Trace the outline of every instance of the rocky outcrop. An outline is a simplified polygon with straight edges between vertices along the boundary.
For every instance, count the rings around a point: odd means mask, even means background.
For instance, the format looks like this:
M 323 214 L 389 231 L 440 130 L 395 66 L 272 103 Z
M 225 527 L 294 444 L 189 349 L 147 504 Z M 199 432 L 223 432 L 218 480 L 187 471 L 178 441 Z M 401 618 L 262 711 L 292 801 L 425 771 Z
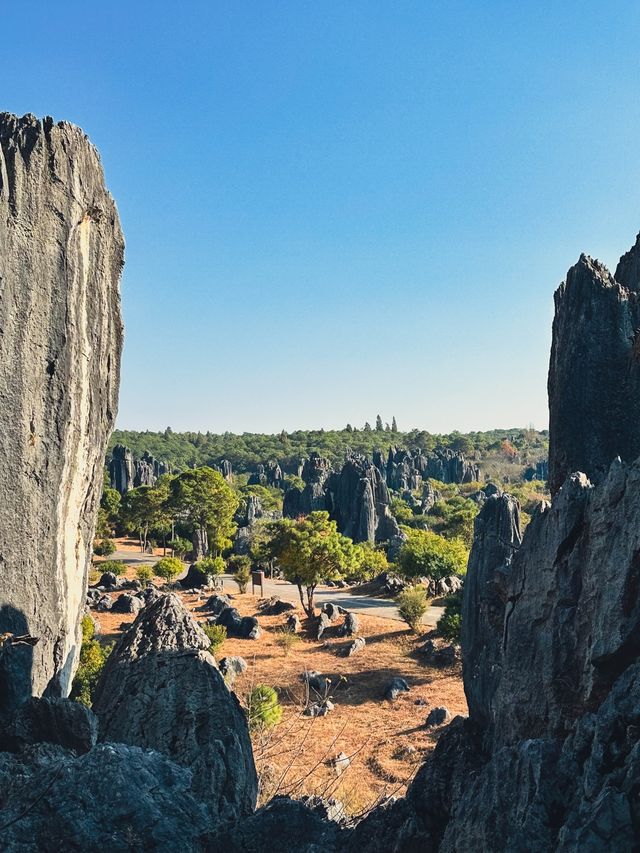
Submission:
M 269 486 L 284 489 L 285 485 L 284 474 L 282 468 L 276 460 L 271 460 L 265 464 L 259 464 L 256 471 L 250 477 L 248 481 L 248 485 L 256 485 Z
M 612 459 L 619 455 L 624 461 L 633 461 L 640 453 L 640 337 L 640 305 L 638 299 L 640 280 L 637 275 L 639 246 L 637 241 L 635 247 L 621 259 L 614 278 L 603 264 L 583 254 L 555 293 L 555 313 L 548 383 L 550 413 L 549 484 L 553 495 L 571 472 L 582 471 L 594 482 L 604 475 Z
M 174 595 L 165 595 L 146 607 L 110 655 L 97 688 L 93 708 L 100 722 L 100 740 L 121 742 L 160 752 L 193 771 L 192 793 L 206 805 L 212 823 L 237 819 L 252 812 L 257 800 L 257 780 L 246 720 L 235 696 L 229 692 L 209 652 L 210 641 Z
M 224 459 L 218 463 L 213 465 L 214 470 L 215 470 L 222 474 L 223 478 L 229 483 L 233 482 L 233 471 L 231 461 Z
M 399 528 L 389 509 L 390 499 L 389 492 L 382 474 L 377 466 L 361 455 L 353 454 L 347 460 L 339 474 L 333 474 L 326 483 L 329 496 L 330 515 L 336 522 L 339 531 L 357 542 L 387 541 L 399 533 Z
M 0 408 L 2 412 L 0 490 L 0 633 L 30 634 L 39 640 L 35 646 L 16 646 L 0 658 L 0 709 L 15 705 L 32 695 L 62 696 L 68 692 L 80 645 L 79 622 L 83 607 L 94 527 L 101 487 L 104 452 L 116 413 L 122 334 L 119 288 L 124 246 L 115 204 L 105 188 L 99 156 L 83 132 L 70 124 L 0 113 Z
M 131 450 L 124 445 L 118 444 L 113 448 L 108 467 L 111 486 L 123 495 L 132 489 L 143 485 L 152 486 L 157 482 L 158 478 L 170 470 L 168 465 L 155 459 L 152 455 L 145 451 L 139 459 L 135 460 Z

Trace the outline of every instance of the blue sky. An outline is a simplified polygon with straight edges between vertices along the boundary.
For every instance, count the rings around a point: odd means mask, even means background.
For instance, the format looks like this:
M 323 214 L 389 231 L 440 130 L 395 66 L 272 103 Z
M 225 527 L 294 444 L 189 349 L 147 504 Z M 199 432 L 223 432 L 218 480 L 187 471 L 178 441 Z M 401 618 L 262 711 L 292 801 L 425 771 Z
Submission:
M 423 2 L 363 0 L 210 0 L 206 2 L 0 2 L 3 47 L 0 53 L 1 109 L 71 120 L 82 126 L 99 148 L 127 239 L 127 262 L 122 284 L 126 337 L 118 423 L 121 428 L 256 431 L 360 425 L 380 412 L 384 419 L 436 432 L 547 423 L 546 383 L 553 291 L 583 250 L 613 266 L 640 229 L 640 5 L 632 2 Z

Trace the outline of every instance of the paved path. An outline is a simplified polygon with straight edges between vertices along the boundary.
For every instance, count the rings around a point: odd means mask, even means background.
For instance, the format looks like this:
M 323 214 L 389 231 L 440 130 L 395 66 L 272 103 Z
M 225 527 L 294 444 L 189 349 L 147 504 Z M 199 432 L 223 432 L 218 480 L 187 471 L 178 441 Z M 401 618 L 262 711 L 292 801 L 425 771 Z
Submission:
M 351 590 L 320 587 L 316 590 L 315 601 L 318 606 L 326 602 L 332 602 L 357 613 L 402 621 L 391 599 L 354 595 Z M 299 604 L 300 600 L 297 586 L 282 580 L 273 580 L 266 578 L 264 584 L 264 596 L 276 595 L 285 600 Z M 136 548 L 126 549 L 117 549 L 111 558 L 124 561 L 130 565 L 155 564 L 161 557 L 142 553 Z M 423 623 L 433 627 L 443 612 L 443 607 L 431 606 L 423 618 Z M 232 594 L 237 591 L 237 587 L 231 575 L 223 575 L 225 592 Z

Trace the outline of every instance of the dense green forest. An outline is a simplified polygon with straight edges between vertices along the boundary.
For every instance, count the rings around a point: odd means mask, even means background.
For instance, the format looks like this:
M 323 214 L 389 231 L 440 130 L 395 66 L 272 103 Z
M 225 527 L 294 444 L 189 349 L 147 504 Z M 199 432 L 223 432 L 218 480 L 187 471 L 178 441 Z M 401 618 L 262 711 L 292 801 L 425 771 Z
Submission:
M 376 448 L 385 452 L 392 446 L 429 451 L 437 447 L 449 447 L 477 460 L 484 461 L 484 470 L 493 476 L 504 476 L 504 465 L 516 475 L 516 467 L 532 464 L 546 456 L 548 451 L 548 432 L 524 428 L 500 429 L 482 432 L 435 434 L 415 429 L 408 432 L 395 431 L 390 427 L 385 428 L 378 417 L 376 426 L 356 429 L 350 426 L 338 431 L 316 430 L 274 434 L 245 433 L 241 434 L 202 432 L 173 432 L 169 427 L 163 432 L 115 430 L 108 451 L 116 444 L 125 444 L 137 458 L 146 450 L 178 471 L 202 465 L 213 465 L 227 458 L 237 473 L 252 471 L 259 464 L 274 458 L 285 466 L 294 466 L 301 459 L 315 451 L 328 458 L 335 465 L 341 465 L 350 450 L 370 456 Z

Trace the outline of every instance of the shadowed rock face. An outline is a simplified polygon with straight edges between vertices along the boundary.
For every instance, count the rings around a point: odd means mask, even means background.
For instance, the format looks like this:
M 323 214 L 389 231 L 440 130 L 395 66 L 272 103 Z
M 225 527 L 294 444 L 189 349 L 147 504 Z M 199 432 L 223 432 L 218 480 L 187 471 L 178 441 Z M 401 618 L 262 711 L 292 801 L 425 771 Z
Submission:
M 100 740 L 117 741 L 162 752 L 193 771 L 192 793 L 207 808 L 210 824 L 237 819 L 252 812 L 257 800 L 257 779 L 246 719 L 235 695 L 230 693 L 208 650 L 211 643 L 175 595 L 164 595 L 144 609 L 110 655 L 97 688 L 93 708 L 100 722 Z
M 80 644 L 79 621 L 83 606 L 92 537 L 100 493 L 105 446 L 116 415 L 122 335 L 119 289 L 124 247 L 116 207 L 106 189 L 98 154 L 82 131 L 70 124 L 0 113 L 0 410 L 3 416 L 0 438 L 0 576 L 0 633 L 25 631 L 40 639 L 35 647 L 1 655 L 0 683 L 10 683 L 9 690 L 0 690 L 0 709 L 15 706 L 31 695 L 65 696 L 69 688 Z
M 632 250 L 621 258 L 614 278 L 602 264 L 583 254 L 555 293 L 555 313 L 548 383 L 550 416 L 549 484 L 553 495 L 571 472 L 582 471 L 594 482 L 602 476 L 616 455 L 630 463 L 640 454 L 640 305 L 638 300 L 640 247 L 637 241 Z

